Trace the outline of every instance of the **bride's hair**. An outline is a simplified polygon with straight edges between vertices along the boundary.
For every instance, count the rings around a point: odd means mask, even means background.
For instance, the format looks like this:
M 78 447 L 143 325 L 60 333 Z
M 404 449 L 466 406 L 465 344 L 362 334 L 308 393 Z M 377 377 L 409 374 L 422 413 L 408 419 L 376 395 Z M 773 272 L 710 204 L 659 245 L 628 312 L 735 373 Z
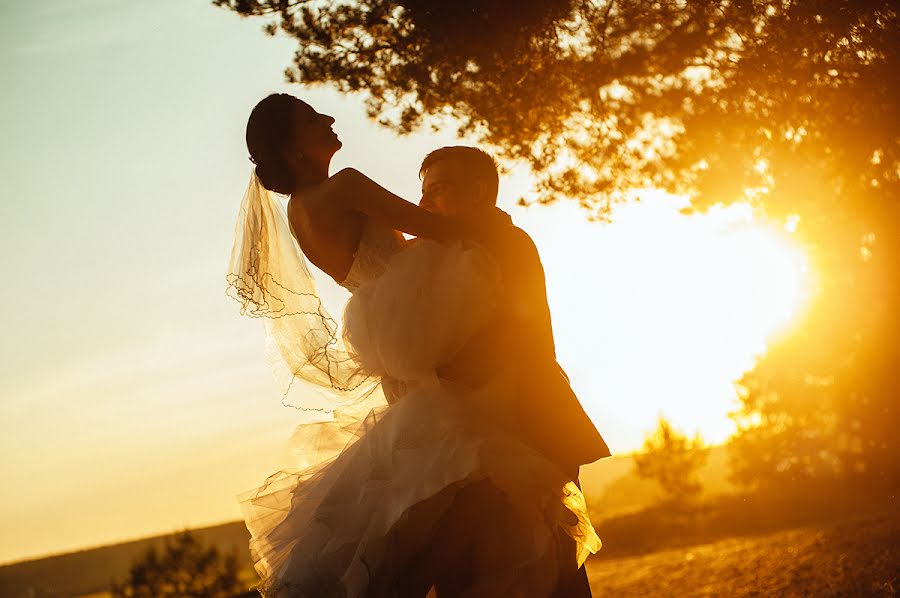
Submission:
M 251 161 L 255 163 L 257 176 L 265 188 L 278 193 L 287 194 L 292 192 L 296 183 L 295 174 L 291 166 L 284 158 L 284 152 L 294 130 L 293 121 L 296 111 L 298 99 L 288 94 L 279 93 L 269 95 L 258 103 L 251 112 L 246 126 L 246 142 Z

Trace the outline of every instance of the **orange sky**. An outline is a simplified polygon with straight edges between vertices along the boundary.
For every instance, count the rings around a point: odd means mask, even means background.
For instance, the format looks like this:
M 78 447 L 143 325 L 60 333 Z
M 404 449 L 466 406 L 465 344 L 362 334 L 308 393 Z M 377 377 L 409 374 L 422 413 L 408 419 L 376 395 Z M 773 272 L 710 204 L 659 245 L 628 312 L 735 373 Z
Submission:
M 410 200 L 418 197 L 418 161 L 431 149 L 456 141 L 451 131 L 398 138 L 367 121 L 358 99 L 282 85 L 280 75 L 291 54 L 291 43 L 264 37 L 255 26 L 200 0 L 131 4 L 97 0 L 77 4 L 58 1 L 0 7 L 5 87 L 0 103 L 3 128 L 4 199 L 2 206 L 5 334 L 0 349 L 0 467 L 6 491 L 0 497 L 0 562 L 239 518 L 234 495 L 256 486 L 270 473 L 299 415 L 283 407 L 262 355 L 263 338 L 259 322 L 242 319 L 225 292 L 224 278 L 235 217 L 250 169 L 242 139 L 246 117 L 254 103 L 271 91 L 290 90 L 338 119 L 334 127 L 345 143 L 334 168 L 353 165 Z M 726 414 L 734 406 L 732 383 L 764 348 L 766 338 L 800 308 L 808 283 L 803 281 L 803 263 L 783 227 L 754 225 L 749 210 L 740 207 L 689 218 L 678 213 L 679 201 L 644 192 L 642 203 L 621 209 L 612 225 L 589 224 L 571 204 L 525 210 L 514 203 L 528 188 L 527 177 L 517 174 L 501 182 L 501 203 L 536 240 L 544 260 L 560 359 L 614 453 L 634 450 L 662 412 L 681 428 L 718 443 L 732 430 Z M 339 302 L 340 292 L 322 291 Z

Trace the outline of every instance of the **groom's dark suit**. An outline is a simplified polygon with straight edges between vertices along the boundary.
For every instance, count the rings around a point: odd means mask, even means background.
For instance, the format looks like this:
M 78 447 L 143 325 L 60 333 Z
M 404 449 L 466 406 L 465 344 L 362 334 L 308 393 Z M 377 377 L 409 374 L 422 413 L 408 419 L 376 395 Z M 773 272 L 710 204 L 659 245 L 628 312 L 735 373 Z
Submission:
M 439 374 L 448 379 L 466 382 L 473 386 L 481 385 L 500 369 L 514 365 L 519 383 L 518 392 L 509 414 L 518 433 L 528 444 L 552 460 L 576 480 L 579 466 L 611 455 L 607 445 L 583 409 L 556 357 L 543 268 L 537 249 L 528 234 L 514 226 L 506 213 L 496 208 L 490 215 L 491 224 L 478 239 L 499 265 L 502 281 L 498 315 L 493 325 L 481 333 L 460 351 L 453 362 L 439 369 Z
M 536 247 L 527 233 L 514 226 L 506 213 L 496 209 L 488 217 L 492 222 L 478 239 L 500 267 L 502 288 L 497 321 L 470 342 L 451 362 L 438 370 L 442 377 L 476 386 L 485 382 L 498 371 L 512 364 L 518 384 L 511 405 L 501 416 L 507 426 L 528 444 L 554 462 L 577 483 L 579 466 L 610 455 L 607 445 L 581 406 L 556 358 L 543 268 Z M 476 484 L 461 491 L 455 513 L 452 509 L 448 518 L 473 530 L 487 529 L 507 510 L 500 495 Z M 591 595 L 584 567 L 555 591 L 554 597 L 576 598 Z M 561 534 L 562 550 L 571 550 L 574 560 L 574 541 Z M 448 536 L 453 534 L 454 523 L 449 525 Z

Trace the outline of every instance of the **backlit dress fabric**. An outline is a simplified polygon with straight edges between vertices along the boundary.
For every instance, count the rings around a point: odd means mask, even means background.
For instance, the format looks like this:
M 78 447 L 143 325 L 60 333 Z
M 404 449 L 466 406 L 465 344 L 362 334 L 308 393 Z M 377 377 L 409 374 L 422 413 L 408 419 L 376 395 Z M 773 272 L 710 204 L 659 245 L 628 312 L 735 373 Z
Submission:
M 352 375 L 339 379 L 363 382 L 345 389 L 333 389 L 329 419 L 300 426 L 291 441 L 298 457 L 297 467 L 275 473 L 262 486 L 240 496 L 251 539 L 251 549 L 264 597 L 321 597 L 396 596 L 397 581 L 416 557 L 430 546 L 435 530 L 459 490 L 486 480 L 502 494 L 507 510 L 478 548 L 475 569 L 484 572 L 484 595 L 549 596 L 564 571 L 572 571 L 601 546 L 589 520 L 581 491 L 559 468 L 497 425 L 489 414 L 503 409 L 512 385 L 501 374 L 480 388 L 468 388 L 437 377 L 436 368 L 457 353 L 471 336 L 490 322 L 497 307 L 499 271 L 487 253 L 476 244 L 459 242 L 440 244 L 425 239 L 405 244 L 397 233 L 368 220 L 350 271 L 343 284 L 352 294 L 344 310 L 343 339 L 328 346 Z M 400 382 L 403 394 L 389 405 L 370 384 L 387 376 Z M 575 539 L 576 554 L 562 553 L 558 539 L 561 532 Z M 260 198 L 273 213 L 281 207 L 275 198 Z M 322 326 L 311 319 L 314 333 Z

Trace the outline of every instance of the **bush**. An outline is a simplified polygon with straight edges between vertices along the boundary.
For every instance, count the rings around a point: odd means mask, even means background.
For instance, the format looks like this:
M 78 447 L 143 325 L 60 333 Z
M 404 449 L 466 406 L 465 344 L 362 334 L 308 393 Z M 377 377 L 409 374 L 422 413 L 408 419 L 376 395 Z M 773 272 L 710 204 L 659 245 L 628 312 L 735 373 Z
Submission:
M 705 445 L 699 433 L 692 439 L 679 432 L 664 418 L 660 416 L 657 429 L 645 439 L 641 453 L 634 455 L 635 469 L 638 476 L 657 482 L 671 499 L 680 501 L 700 492 L 703 488 L 697 473 L 707 460 L 709 450 Z
M 153 546 L 131 566 L 128 580 L 120 585 L 114 583 L 110 591 L 115 598 L 228 598 L 245 588 L 239 584 L 237 554 L 222 557 L 216 547 L 204 547 L 192 532 L 185 530 L 166 539 L 161 556 Z

